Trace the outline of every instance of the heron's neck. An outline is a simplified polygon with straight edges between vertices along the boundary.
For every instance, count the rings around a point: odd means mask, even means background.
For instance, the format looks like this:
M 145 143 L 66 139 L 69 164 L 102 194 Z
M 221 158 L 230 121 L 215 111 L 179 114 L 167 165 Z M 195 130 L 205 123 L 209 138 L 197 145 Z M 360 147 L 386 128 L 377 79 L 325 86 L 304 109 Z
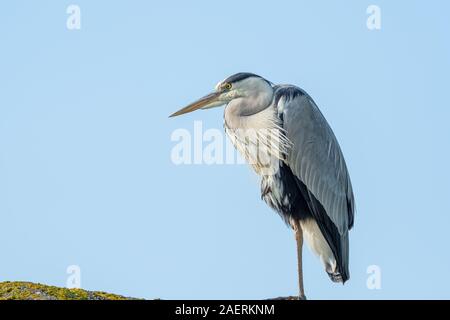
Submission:
M 224 116 L 226 124 L 229 128 L 238 129 L 249 129 L 249 120 L 263 111 L 270 107 L 271 103 L 272 103 L 273 93 L 272 91 L 265 91 L 253 96 L 243 97 L 238 98 L 233 100 L 228 103 L 225 109 Z

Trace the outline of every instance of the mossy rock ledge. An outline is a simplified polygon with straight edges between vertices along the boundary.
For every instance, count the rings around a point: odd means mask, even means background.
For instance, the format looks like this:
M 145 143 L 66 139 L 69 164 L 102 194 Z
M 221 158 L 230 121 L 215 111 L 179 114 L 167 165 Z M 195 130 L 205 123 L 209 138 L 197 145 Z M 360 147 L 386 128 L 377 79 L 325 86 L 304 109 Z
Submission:
M 131 298 L 99 291 L 89 291 L 81 289 L 71 289 L 45 285 L 37 283 L 27 282 L 0 282 L 0 300 L 138 300 L 135 298 Z
M 11 282 L 8 281 L 4 282 L 0 282 L 0 300 L 143 300 L 145 299 L 127 297 L 119 295 L 98 291 L 89 291 L 81 289 L 70 289 L 36 283 L 19 281 Z M 289 296 L 283 297 L 268 299 L 265 300 L 297 300 L 298 296 Z M 160 300 L 159 298 L 154 300 Z

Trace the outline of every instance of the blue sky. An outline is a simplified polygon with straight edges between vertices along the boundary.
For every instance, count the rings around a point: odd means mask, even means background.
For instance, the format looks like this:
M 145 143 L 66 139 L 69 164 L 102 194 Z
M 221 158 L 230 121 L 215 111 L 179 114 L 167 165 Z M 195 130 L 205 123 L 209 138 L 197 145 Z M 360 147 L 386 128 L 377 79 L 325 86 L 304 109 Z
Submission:
M 275 83 L 293 83 L 305 89 L 315 100 L 338 136 L 352 177 L 357 206 L 355 226 L 351 232 L 350 281 L 343 286 L 331 283 L 318 260 L 306 249 L 304 271 L 307 297 L 315 299 L 450 298 L 448 231 L 450 223 L 450 173 L 449 128 L 450 106 L 448 95 L 450 67 L 449 19 L 450 5 L 445 1 L 251 1 L 174 1 L 166 2 L 134 1 L 8 1 L 0 4 L 0 206 L 1 228 L 0 281 L 25 280 L 65 286 L 68 265 L 80 265 L 82 288 L 149 298 L 199 299 L 264 298 L 297 294 L 295 242 L 292 233 L 260 199 L 258 179 L 245 165 L 173 165 L 170 154 L 175 143 L 169 138 L 175 129 L 193 130 L 194 120 L 203 120 L 203 128 L 222 128 L 222 108 L 170 119 L 166 116 L 211 90 L 218 81 L 238 71 L 254 71 Z M 81 30 L 66 29 L 66 7 L 76 3 L 81 8 Z M 373 3 L 381 8 L 381 30 L 368 30 L 366 8 Z M 381 271 L 381 290 L 369 290 L 366 285 L 369 265 L 378 265 Z

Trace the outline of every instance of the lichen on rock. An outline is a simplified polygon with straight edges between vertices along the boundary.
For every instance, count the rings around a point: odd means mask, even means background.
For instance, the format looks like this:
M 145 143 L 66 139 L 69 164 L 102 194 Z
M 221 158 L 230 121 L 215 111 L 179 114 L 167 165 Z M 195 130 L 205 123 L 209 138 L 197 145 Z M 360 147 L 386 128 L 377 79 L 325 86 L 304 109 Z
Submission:
M 89 291 L 81 289 L 69 289 L 29 282 L 0 282 L 0 300 L 136 300 L 135 298 L 131 298 L 99 291 Z

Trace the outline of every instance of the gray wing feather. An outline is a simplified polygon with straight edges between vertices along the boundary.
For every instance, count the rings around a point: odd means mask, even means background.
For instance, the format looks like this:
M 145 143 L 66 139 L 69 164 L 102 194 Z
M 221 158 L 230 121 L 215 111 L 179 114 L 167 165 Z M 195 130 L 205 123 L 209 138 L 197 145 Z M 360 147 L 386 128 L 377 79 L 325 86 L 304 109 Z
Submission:
M 293 143 L 287 158 L 287 163 L 293 172 L 306 186 L 322 205 L 330 219 L 336 227 L 340 235 L 344 236 L 353 225 L 354 211 L 354 199 L 352 187 L 349 175 L 343 155 L 337 140 L 331 128 L 313 100 L 302 89 L 292 86 L 275 86 L 276 106 L 280 116 L 283 120 L 283 124 L 287 138 Z

